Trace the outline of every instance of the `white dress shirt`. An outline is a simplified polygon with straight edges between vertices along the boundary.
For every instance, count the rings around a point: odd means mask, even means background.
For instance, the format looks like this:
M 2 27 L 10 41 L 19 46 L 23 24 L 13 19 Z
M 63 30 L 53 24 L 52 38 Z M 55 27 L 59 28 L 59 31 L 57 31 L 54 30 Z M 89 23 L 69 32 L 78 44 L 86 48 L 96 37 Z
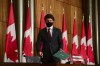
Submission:
M 50 27 L 47 27 L 47 33 L 49 28 L 50 29 L 50 33 L 52 38 L 53 26 Z

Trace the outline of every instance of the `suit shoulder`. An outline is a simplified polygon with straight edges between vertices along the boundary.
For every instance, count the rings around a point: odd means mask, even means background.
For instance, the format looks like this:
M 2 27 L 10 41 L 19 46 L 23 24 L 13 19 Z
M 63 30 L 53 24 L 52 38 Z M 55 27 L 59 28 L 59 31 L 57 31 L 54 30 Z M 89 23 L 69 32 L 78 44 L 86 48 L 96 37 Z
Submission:
M 46 28 L 44 28 L 39 31 L 39 32 L 43 32 Z
M 46 30 L 46 28 L 44 28 L 40 31 L 42 31 Z
M 60 32 L 62 31 L 58 28 L 54 27 L 55 30 Z

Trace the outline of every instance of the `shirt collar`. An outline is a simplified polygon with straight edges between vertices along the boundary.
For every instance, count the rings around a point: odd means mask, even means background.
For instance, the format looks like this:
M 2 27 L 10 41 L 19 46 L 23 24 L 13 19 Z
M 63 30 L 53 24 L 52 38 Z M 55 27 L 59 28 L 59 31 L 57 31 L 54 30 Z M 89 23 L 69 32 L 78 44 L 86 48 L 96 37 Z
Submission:
M 53 24 L 51 27 L 47 27 L 47 29 L 50 29 L 48 28 L 53 29 Z

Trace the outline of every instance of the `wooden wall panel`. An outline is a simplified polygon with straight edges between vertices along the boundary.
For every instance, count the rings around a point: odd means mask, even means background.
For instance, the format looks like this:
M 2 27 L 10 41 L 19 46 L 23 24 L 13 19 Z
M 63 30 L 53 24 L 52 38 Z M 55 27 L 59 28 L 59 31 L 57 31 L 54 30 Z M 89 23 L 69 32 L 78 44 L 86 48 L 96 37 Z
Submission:
M 3 62 L 4 55 L 5 45 L 6 33 L 6 23 L 2 22 L 0 22 L 0 61 Z
M 83 16 L 82 11 L 82 9 L 81 8 L 77 8 L 77 23 L 78 31 L 78 35 L 81 36 L 81 32 L 82 20 L 82 14 Z
M 78 31 L 78 35 L 81 35 L 81 27 L 80 29 L 82 22 L 82 9 L 74 6 L 71 6 L 71 33 L 73 33 L 73 26 L 75 13 L 76 10 L 76 23 Z
M 9 10 L 10 0 L 2 0 L 3 2 L 3 6 L 2 11 L 3 9 L 3 14 L 2 19 L 3 17 L 3 22 L 8 22 L 8 16 Z
M 6 36 L 5 38 L 6 32 L 6 24 L 8 21 L 8 16 L 9 10 L 10 0 L 0 0 L 0 62 L 3 62 L 3 57 L 4 59 L 3 55 L 4 57 L 4 52 L 5 46 L 4 48 L 5 44 L 5 42 Z
M 71 5 L 82 8 L 82 4 L 81 0 L 71 0 Z
M 81 8 L 82 8 L 82 0 L 78 0 L 78 2 L 77 6 Z
M 46 13 L 50 13 L 50 11 L 53 15 L 55 10 L 55 8 L 54 10 L 55 2 L 57 1 L 53 0 L 47 0 L 47 2 Z
M 69 53 L 71 53 L 72 45 L 72 34 L 68 34 L 68 45 Z
M 0 22 L 0 61 L 1 63 L 2 55 L 2 22 Z
M 63 0 L 64 3 L 70 4 L 71 2 L 71 0 Z
M 63 3 L 62 3 L 58 1 L 55 2 L 55 8 L 54 6 L 55 12 L 54 10 L 55 21 L 54 26 L 58 28 L 62 29 L 62 19 L 63 7 Z
M 2 21 L 2 0 L 0 0 L 0 21 Z
M 0 39 L 3 39 L 2 38 L 2 22 L 0 22 Z M 0 40 L 1 43 L 2 41 Z M 0 46 L 1 44 L 0 42 Z
M 64 7 L 66 20 L 67 28 L 68 34 L 71 33 L 71 26 L 70 28 L 71 24 L 71 5 L 64 3 Z
M 35 28 L 35 42 L 36 44 L 38 34 L 39 32 L 39 28 Z
M 39 29 L 37 28 L 35 28 L 35 33 L 34 40 L 35 38 L 34 42 L 35 40 L 34 45 L 34 55 L 37 55 L 36 48 L 36 44 L 37 38 L 39 31 Z
M 64 3 L 70 4 L 71 0 L 56 0 Z
M 71 0 L 71 5 L 76 6 L 77 6 L 78 2 L 78 0 Z
M 55 0 L 58 1 L 63 2 L 65 0 Z
M 4 57 L 5 46 L 6 36 L 7 27 L 7 23 L 5 22 L 6 23 L 2 23 L 2 29 L 3 27 L 2 34 L 3 32 L 2 37 L 3 40 L 2 41 L 2 61 Z
M 75 14 L 75 10 L 76 12 L 76 26 L 78 24 L 77 19 L 77 7 L 73 6 L 71 6 L 71 34 L 73 34 L 73 26 Z

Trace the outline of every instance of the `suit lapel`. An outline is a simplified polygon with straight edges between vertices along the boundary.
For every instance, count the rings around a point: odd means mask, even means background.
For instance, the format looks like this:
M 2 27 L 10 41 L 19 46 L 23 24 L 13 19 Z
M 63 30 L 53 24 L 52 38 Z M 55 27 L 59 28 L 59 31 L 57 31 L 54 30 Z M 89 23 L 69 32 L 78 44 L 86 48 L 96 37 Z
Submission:
M 49 38 L 48 35 L 46 27 L 45 30 L 45 35 L 47 40 L 49 41 L 51 40 L 47 38 Z
M 54 39 L 56 32 L 55 28 L 53 26 L 52 37 L 51 41 Z
M 56 35 L 56 30 L 54 26 L 53 29 L 52 33 L 51 42 L 53 40 Z M 46 27 L 45 29 L 44 32 L 45 30 L 45 35 L 48 41 L 50 41 L 50 39 L 47 38 L 49 38 L 48 35 Z
M 46 27 L 45 30 L 44 29 L 46 37 L 48 38 L 48 35 Z

